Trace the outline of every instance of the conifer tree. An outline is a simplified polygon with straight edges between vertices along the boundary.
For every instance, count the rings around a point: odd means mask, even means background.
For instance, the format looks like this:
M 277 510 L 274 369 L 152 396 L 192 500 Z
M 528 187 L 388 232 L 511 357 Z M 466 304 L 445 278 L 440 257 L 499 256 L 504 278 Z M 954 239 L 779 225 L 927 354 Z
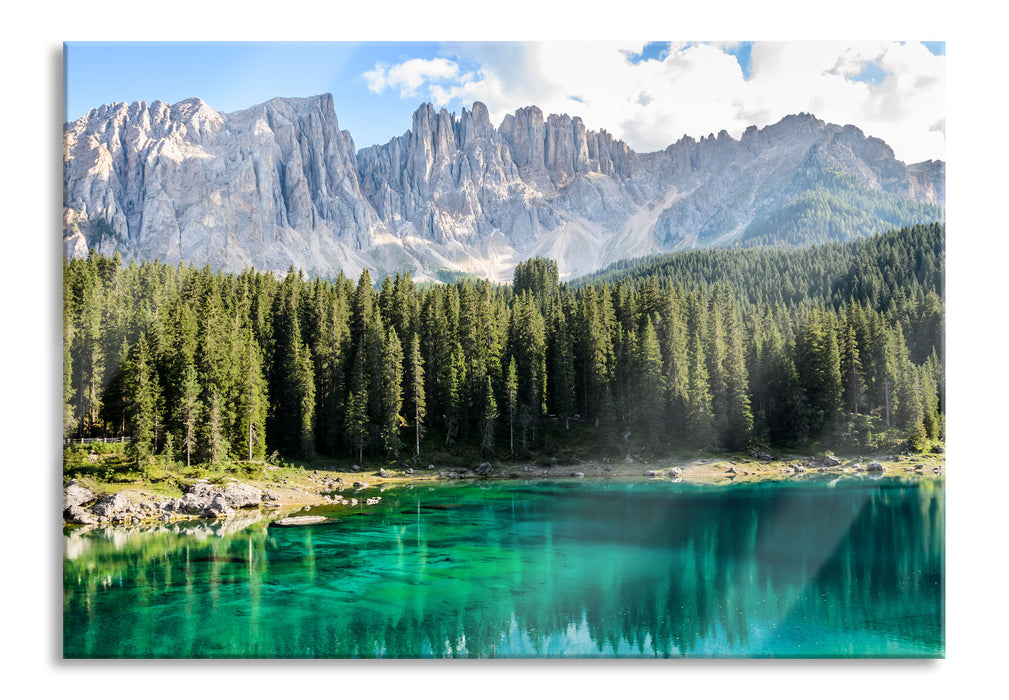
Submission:
M 510 357 L 505 379 L 505 398 L 509 421 L 509 445 L 510 453 L 514 454 L 514 428 L 519 406 L 518 397 L 518 385 L 517 366 L 514 357 Z
M 180 399 L 178 406 L 178 420 L 182 427 L 182 441 L 185 447 L 187 468 L 191 466 L 191 456 L 196 446 L 197 420 L 202 411 L 202 404 L 199 399 L 201 391 L 197 378 L 196 368 L 190 363 L 187 364 L 182 377 L 179 395 Z
M 242 356 L 240 369 L 241 381 L 236 399 L 236 428 L 233 434 L 236 442 L 240 438 L 247 438 L 247 459 L 251 461 L 264 458 L 266 450 L 266 433 L 265 426 L 268 407 L 267 387 L 262 372 L 261 353 L 250 332 L 246 330 L 245 351 Z
M 365 446 L 368 440 L 369 424 L 367 409 L 368 403 L 367 388 L 358 393 L 351 391 L 348 396 L 346 407 L 345 429 L 347 436 L 348 443 L 357 454 L 359 460 L 363 460 L 363 454 Z
M 663 361 L 657 335 L 650 317 L 646 319 L 639 342 L 637 368 L 637 384 L 635 394 L 635 403 L 638 415 L 638 423 L 643 428 L 646 441 L 653 447 L 658 448 L 662 434 L 662 427 L 664 423 L 664 408 Z
M 128 446 L 128 454 L 135 464 L 145 468 L 154 450 L 155 431 L 157 423 L 156 409 L 159 389 L 148 346 L 146 335 L 142 335 L 131 353 L 125 370 L 127 398 L 126 406 L 127 426 L 132 438 Z
M 310 350 L 306 346 L 298 356 L 298 371 L 296 377 L 296 384 L 298 404 L 298 423 L 299 455 L 307 460 L 315 457 L 315 437 L 314 430 L 315 408 L 315 389 L 313 364 Z
M 395 328 L 389 328 L 383 350 L 382 361 L 381 434 L 382 443 L 387 454 L 394 455 L 403 447 L 400 437 L 400 428 L 405 422 L 400 414 L 402 401 L 403 351 Z
M 551 306 L 551 328 L 549 350 L 550 362 L 548 376 L 549 391 L 554 413 L 565 422 L 565 428 L 568 429 L 570 419 L 575 412 L 575 381 L 574 348 L 573 340 L 569 331 L 566 313 L 560 297 L 556 296 Z
M 496 402 L 490 377 L 486 376 L 483 402 L 483 409 L 481 417 L 481 448 L 486 453 L 493 449 L 496 426 L 498 415 Z
M 512 357 L 516 360 L 519 386 L 519 402 L 529 407 L 533 419 L 545 412 L 546 384 L 546 346 L 545 327 L 543 318 L 536 306 L 534 298 L 529 293 L 523 293 L 516 302 L 512 325 Z
M 460 437 L 460 428 L 467 413 L 466 372 L 463 353 L 459 343 L 454 343 L 452 351 L 450 361 L 447 385 L 447 397 L 448 403 L 445 414 L 446 446 L 451 446 Z
M 686 414 L 688 441 L 691 446 L 699 448 L 710 447 L 713 442 L 714 420 L 711 395 L 708 381 L 707 370 L 700 330 L 695 330 L 691 338 L 688 348 L 689 357 Z
M 420 349 L 419 337 L 415 332 L 412 336 L 410 356 L 408 361 L 410 370 L 410 382 L 409 399 L 414 421 L 415 443 L 415 455 L 420 456 L 420 445 L 426 412 L 425 378 L 423 360 Z
M 664 371 L 663 384 L 666 389 L 666 397 L 668 424 L 673 434 L 679 436 L 685 432 L 685 410 L 688 391 L 688 340 L 685 315 L 685 304 L 681 290 L 677 287 L 668 296 L 660 334 L 660 344 L 664 357 Z
M 863 406 L 865 387 L 863 381 L 864 372 L 861 360 L 861 353 L 859 347 L 856 316 L 858 309 L 849 307 L 847 318 L 843 327 L 844 331 L 843 340 L 841 344 L 841 364 L 840 371 L 842 376 L 845 408 L 851 415 L 859 414 L 859 408 Z
M 204 402 L 205 410 L 201 425 L 203 434 L 201 441 L 203 448 L 205 461 L 214 465 L 222 463 L 226 459 L 230 449 L 224 435 L 225 427 L 222 408 L 222 401 L 220 393 L 216 386 L 211 386 L 206 394 L 208 399 Z
M 725 407 L 727 414 L 725 430 L 722 435 L 722 444 L 729 449 L 738 450 L 745 446 L 751 435 L 753 427 L 753 418 L 749 393 L 748 377 L 744 357 L 741 322 L 730 297 L 725 297 L 725 315 L 726 347 L 724 365 L 726 390 Z

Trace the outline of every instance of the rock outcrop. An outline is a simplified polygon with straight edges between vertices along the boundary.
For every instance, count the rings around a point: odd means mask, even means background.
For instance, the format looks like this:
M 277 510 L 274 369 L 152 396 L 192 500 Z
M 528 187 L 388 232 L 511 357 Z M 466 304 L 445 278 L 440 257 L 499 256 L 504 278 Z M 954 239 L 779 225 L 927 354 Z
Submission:
M 124 493 L 110 494 L 100 499 L 89 509 L 81 505 L 96 500 L 97 494 L 72 481 L 64 491 L 64 522 L 76 524 L 90 524 L 132 522 L 151 519 L 168 520 L 181 517 L 227 518 L 234 517 L 239 509 L 259 507 L 264 499 L 264 493 L 259 489 L 247 484 L 231 483 L 223 487 L 215 487 L 205 481 L 199 481 L 187 489 L 181 498 L 164 501 L 159 504 L 145 503 L 135 503 Z
M 64 510 L 93 502 L 97 499 L 97 494 L 90 489 L 79 484 L 76 480 L 72 480 L 64 490 L 63 505 Z
M 308 274 L 358 274 L 367 266 L 375 276 L 408 269 L 419 279 L 437 278 L 441 271 L 463 271 L 498 280 L 508 280 L 517 261 L 539 254 L 557 259 L 563 276 L 586 273 L 618 259 L 675 249 L 732 243 L 759 217 L 769 216 L 814 185 L 818 173 L 846 173 L 862 188 L 943 206 L 945 166 L 940 162 L 901 164 L 887 145 L 852 126 L 829 125 L 808 114 L 790 116 L 762 129 L 751 127 L 737 141 L 724 131 L 698 140 L 686 137 L 656 153 L 638 154 L 605 131 L 589 131 L 579 117 L 543 114 L 536 106 L 521 108 L 494 127 L 486 106 L 478 102 L 458 116 L 425 103 L 414 114 L 411 129 L 386 143 L 356 150 L 350 133 L 340 130 L 332 96 L 278 99 L 237 112 L 221 114 L 195 97 L 170 106 L 161 102 L 105 105 L 64 126 L 64 244 L 67 255 L 83 256 L 91 249 L 130 258 L 192 263 L 237 272 L 247 267 L 284 272 L 292 265 Z

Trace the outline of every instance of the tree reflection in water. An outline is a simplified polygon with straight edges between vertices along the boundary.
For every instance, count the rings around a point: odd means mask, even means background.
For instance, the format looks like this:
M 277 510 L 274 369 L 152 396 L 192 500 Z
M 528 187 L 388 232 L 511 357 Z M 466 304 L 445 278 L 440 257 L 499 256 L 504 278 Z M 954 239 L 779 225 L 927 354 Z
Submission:
M 565 483 L 463 485 L 385 492 L 381 509 L 331 513 L 341 521 L 305 528 L 268 528 L 263 521 L 227 530 L 181 534 L 165 531 L 128 535 L 68 534 L 64 570 L 64 646 L 65 656 L 226 657 L 855 656 L 939 656 L 943 654 L 944 501 L 942 481 L 851 480 L 828 487 L 825 481 L 704 486 L 664 483 Z

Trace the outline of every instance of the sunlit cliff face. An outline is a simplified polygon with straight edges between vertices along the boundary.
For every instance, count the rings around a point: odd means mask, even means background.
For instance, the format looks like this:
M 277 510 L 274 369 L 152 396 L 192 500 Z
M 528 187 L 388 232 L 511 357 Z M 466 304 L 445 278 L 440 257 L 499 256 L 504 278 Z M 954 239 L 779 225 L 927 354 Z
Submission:
M 340 270 L 355 279 L 365 267 L 382 274 L 410 269 L 416 280 L 437 279 L 445 271 L 465 272 L 498 281 L 508 281 L 517 262 L 538 255 L 557 259 L 563 279 L 590 272 L 614 261 L 669 250 L 730 244 L 745 239 L 749 226 L 819 183 L 816 172 L 848 173 L 855 187 L 939 206 L 944 203 L 944 165 L 907 166 L 897 160 L 889 146 L 854 127 L 830 125 L 809 114 L 793 115 L 763 129 L 747 128 L 737 140 L 724 131 L 700 139 L 684 138 L 662 150 L 640 155 L 604 130 L 590 131 L 578 116 L 546 115 L 537 107 L 520 108 L 493 127 L 486 107 L 478 102 L 458 115 L 423 104 L 414 115 L 411 130 L 387 143 L 356 150 L 350 133 L 340 130 L 331 95 L 299 99 L 279 99 L 224 115 L 195 98 L 175 105 L 134 103 L 104 106 L 65 126 L 64 239 L 66 254 L 82 258 L 89 250 L 174 264 L 181 261 L 237 272 L 248 267 L 284 272 L 292 265 L 308 274 L 335 276 Z M 918 220 L 880 223 L 886 229 Z

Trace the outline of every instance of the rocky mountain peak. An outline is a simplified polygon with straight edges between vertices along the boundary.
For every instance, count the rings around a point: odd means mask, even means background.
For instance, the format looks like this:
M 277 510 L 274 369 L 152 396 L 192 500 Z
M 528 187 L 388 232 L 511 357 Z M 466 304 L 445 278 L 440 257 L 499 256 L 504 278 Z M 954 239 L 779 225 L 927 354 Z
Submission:
M 380 274 L 408 268 L 420 279 L 456 269 L 506 281 L 516 262 L 538 253 L 558 259 L 563 275 L 586 273 L 614 260 L 670 249 L 735 241 L 751 222 L 785 204 L 825 170 L 847 172 L 861 188 L 940 205 L 944 202 L 944 164 L 932 161 L 905 167 L 884 142 L 866 136 L 857 127 L 830 125 L 809 114 L 792 115 L 764 128 L 749 127 L 737 141 L 724 130 L 696 140 L 687 136 L 661 151 L 641 155 L 606 131 L 590 131 L 579 116 L 547 114 L 532 104 L 506 116 L 495 129 L 487 106 L 477 101 L 457 115 L 426 102 L 413 113 L 411 129 L 387 142 L 356 150 L 350 133 L 340 130 L 333 96 L 276 99 L 224 115 L 195 97 L 170 105 L 160 102 L 104 105 L 65 126 L 64 218 L 66 254 L 83 256 L 91 247 L 107 253 L 239 270 L 246 266 L 284 271 L 292 264 L 310 274 L 358 274 L 365 266 Z

